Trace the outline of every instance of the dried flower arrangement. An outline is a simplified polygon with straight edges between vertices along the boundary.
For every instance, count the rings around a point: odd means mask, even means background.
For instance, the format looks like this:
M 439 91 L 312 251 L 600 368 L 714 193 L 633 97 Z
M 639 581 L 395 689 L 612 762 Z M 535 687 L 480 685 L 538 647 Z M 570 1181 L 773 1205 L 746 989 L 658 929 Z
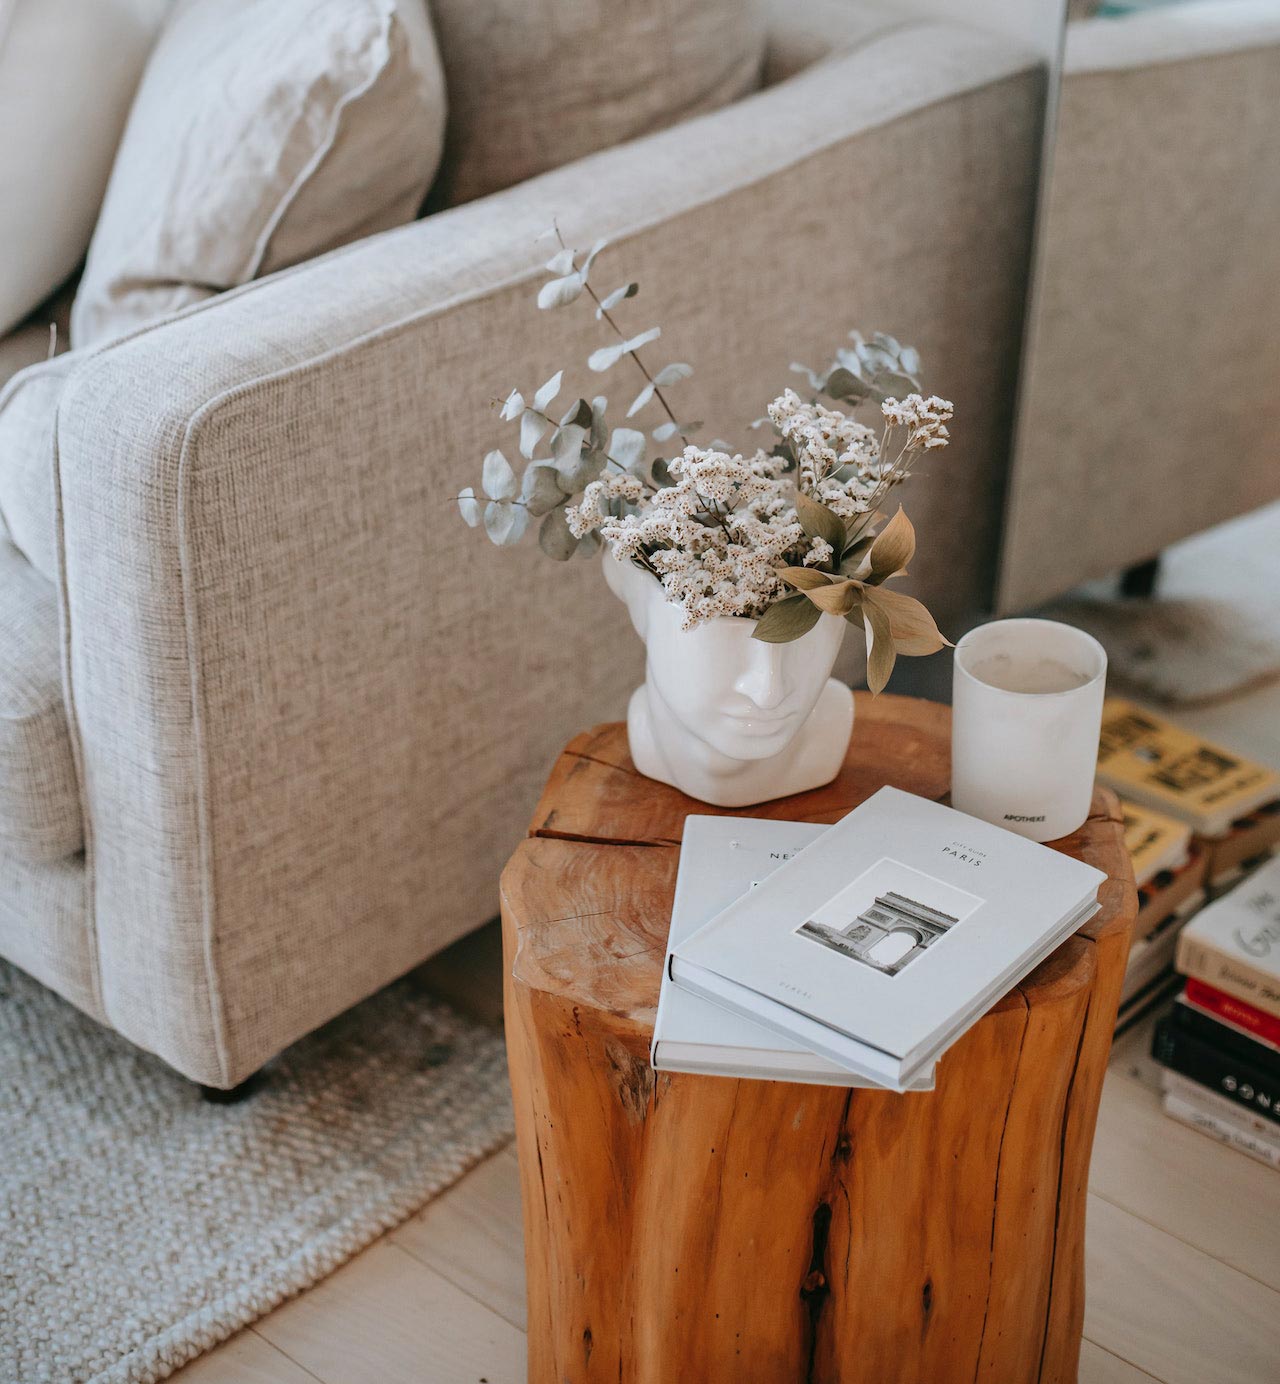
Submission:
M 629 281 L 601 298 L 589 278 L 604 241 L 582 256 L 553 231 L 560 248 L 545 266 L 552 276 L 537 295 L 539 309 L 561 308 L 586 295 L 616 340 L 591 352 L 586 365 L 601 374 L 628 357 L 645 381 L 627 409 L 627 419 L 656 406 L 666 418 L 649 432 L 606 424 L 607 398 L 578 399 L 558 419 L 548 412 L 560 394 L 564 373 L 561 369 L 528 399 L 515 389 L 502 405 L 501 418 L 518 424 L 522 477 L 499 449 L 484 457 L 480 497 L 469 486 L 457 497 L 463 519 L 501 545 L 519 541 L 533 519 L 540 519 L 539 544 L 548 557 L 563 560 L 608 546 L 616 560 L 633 562 L 661 584 L 668 600 L 683 608 L 685 629 L 719 616 L 754 619 L 754 638 L 779 643 L 801 638 L 828 612 L 864 630 L 868 650 L 868 684 L 874 693 L 885 687 L 897 656 L 930 654 L 948 644 L 922 603 L 885 585 L 904 571 L 915 550 L 915 532 L 901 507 L 887 520 L 880 507 L 919 456 L 946 445 L 952 404 L 921 392 L 918 353 L 879 332 L 867 340 L 855 332 L 822 374 L 794 364 L 813 390 L 807 401 L 789 387 L 767 406 L 767 420 L 776 436 L 774 447 L 744 455 L 717 441 L 703 447 L 689 440 L 703 424 L 678 420 L 664 392 L 694 373 L 680 361 L 651 372 L 639 352 L 660 338 L 659 326 L 630 335 L 617 323 L 616 310 L 640 290 Z M 879 433 L 851 416 L 862 405 L 879 406 Z M 674 457 L 648 456 L 649 440 L 680 443 Z M 818 395 L 848 409 L 821 404 Z

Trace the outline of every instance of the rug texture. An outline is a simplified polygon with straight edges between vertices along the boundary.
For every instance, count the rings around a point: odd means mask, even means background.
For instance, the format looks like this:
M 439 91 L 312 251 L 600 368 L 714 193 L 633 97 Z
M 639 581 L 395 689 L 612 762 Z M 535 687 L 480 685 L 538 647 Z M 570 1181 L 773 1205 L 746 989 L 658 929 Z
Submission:
M 1174 709 L 1211 706 L 1280 678 L 1280 505 L 1272 505 L 1172 546 L 1163 554 L 1157 592 L 1153 598 L 1125 599 L 1116 595 L 1114 584 L 1092 583 L 1044 610 L 1045 615 L 1081 627 L 1094 635 L 1108 652 L 1108 682 L 1115 690 L 1135 693 Z
M 143 1384 L 160 1379 L 325 1275 L 419 1207 L 511 1136 L 512 1119 L 501 1035 L 463 1019 L 411 980 L 397 983 L 296 1045 L 270 1065 L 261 1089 L 239 1106 L 204 1103 L 192 1085 L 0 961 L 0 1383 L 9 1384 Z

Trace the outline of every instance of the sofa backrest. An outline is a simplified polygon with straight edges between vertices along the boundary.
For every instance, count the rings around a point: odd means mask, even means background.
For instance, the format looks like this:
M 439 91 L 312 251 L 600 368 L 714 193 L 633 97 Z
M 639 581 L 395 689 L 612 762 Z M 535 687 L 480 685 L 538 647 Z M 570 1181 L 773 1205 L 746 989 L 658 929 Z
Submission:
M 469 201 L 586 155 L 732 102 L 757 87 L 766 43 L 761 0 L 469 0 L 429 0 L 446 75 L 449 108 L 445 158 L 430 201 L 434 209 Z

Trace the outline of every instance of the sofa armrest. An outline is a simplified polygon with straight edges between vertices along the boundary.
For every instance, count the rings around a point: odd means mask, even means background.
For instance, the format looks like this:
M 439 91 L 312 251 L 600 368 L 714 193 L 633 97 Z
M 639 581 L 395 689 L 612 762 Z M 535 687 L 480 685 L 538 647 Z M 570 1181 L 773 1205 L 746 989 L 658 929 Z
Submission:
M 1128 70 L 1162 64 L 1197 60 L 1280 42 L 1280 11 L 1272 0 L 1199 0 L 1135 13 L 1125 16 L 1084 19 L 1068 25 L 1064 54 L 1064 77 L 1078 74 Z
M 919 343 L 937 384 L 968 416 L 952 465 L 970 467 L 962 495 L 937 493 L 932 576 L 938 589 L 962 594 L 994 505 L 1014 365 L 1039 134 L 1040 76 L 1025 57 L 964 29 L 921 23 L 828 58 L 746 101 L 207 302 L 82 362 L 64 394 L 58 421 L 57 495 L 68 692 L 87 808 L 88 855 L 106 1013 L 123 1033 L 201 1081 L 230 1085 L 290 1041 L 495 912 L 497 870 L 519 835 L 550 756 L 580 725 L 622 712 L 640 657 L 592 564 L 563 569 L 529 548 L 496 552 L 460 523 L 448 497 L 475 479 L 481 454 L 510 440 L 491 403 L 585 357 L 595 325 L 587 309 L 535 315 L 531 296 L 548 251 L 534 240 L 556 217 L 571 239 L 625 242 L 599 259 L 599 276 L 642 280 L 628 320 L 664 325 L 663 349 L 700 365 L 684 397 L 713 433 L 737 428 L 786 382 L 789 359 L 823 361 L 854 324 L 892 329 Z M 582 373 L 567 388 L 629 392 L 633 381 Z M 978 258 L 1004 272 L 971 275 Z

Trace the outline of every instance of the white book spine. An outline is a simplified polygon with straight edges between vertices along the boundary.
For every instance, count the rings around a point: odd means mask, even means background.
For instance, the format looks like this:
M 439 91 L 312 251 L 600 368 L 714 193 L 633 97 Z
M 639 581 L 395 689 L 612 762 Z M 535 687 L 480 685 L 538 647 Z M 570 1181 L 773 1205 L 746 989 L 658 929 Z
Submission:
M 1163 1099 L 1164 1113 L 1186 1125 L 1210 1136 L 1271 1167 L 1280 1168 L 1280 1143 L 1274 1142 L 1231 1123 L 1226 1119 L 1208 1111 L 1174 1093 L 1166 1093 Z

